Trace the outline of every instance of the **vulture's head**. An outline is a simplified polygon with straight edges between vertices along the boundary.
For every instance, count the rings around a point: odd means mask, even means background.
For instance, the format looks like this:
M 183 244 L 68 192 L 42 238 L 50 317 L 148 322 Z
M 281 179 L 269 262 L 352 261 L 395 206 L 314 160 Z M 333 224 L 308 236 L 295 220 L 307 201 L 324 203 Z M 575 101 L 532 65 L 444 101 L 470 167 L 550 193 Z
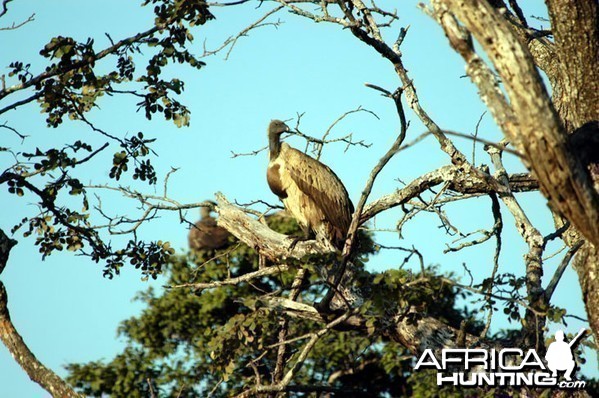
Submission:
M 283 121 L 279 120 L 272 120 L 269 125 L 268 132 L 269 137 L 276 136 L 280 136 L 282 133 L 290 131 L 290 129 Z
M 210 217 L 213 208 L 217 205 L 214 201 L 208 200 L 205 202 L 209 204 L 209 206 L 206 206 L 200 207 L 200 213 L 202 219 Z

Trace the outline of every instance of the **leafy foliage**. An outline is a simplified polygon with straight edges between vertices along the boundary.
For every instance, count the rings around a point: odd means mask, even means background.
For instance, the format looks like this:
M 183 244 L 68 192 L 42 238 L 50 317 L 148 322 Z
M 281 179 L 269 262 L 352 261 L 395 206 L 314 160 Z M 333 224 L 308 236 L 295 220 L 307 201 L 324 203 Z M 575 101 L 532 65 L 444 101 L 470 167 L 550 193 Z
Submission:
M 173 287 L 159 293 L 150 288 L 136 297 L 147 305 L 141 315 L 124 321 L 119 328 L 119 335 L 128 341 L 128 347 L 110 362 L 95 362 L 68 365 L 70 382 L 88 396 L 144 396 L 150 383 L 160 396 L 204 397 L 213 390 L 215 396 L 229 396 L 259 379 L 270 381 L 275 368 L 281 316 L 277 311 L 262 304 L 261 296 L 289 290 L 297 269 L 293 269 L 280 275 L 265 277 L 234 286 L 225 286 L 194 293 L 187 288 Z M 350 391 L 352 396 L 406 396 L 431 386 L 432 380 L 412 375 L 412 355 L 398 344 L 377 333 L 366 336 L 355 331 L 331 331 L 318 341 L 293 383 L 300 385 L 327 383 L 344 391 Z M 433 268 L 427 268 L 431 283 L 416 284 L 416 288 L 405 289 L 401 286 L 421 276 L 395 270 L 375 275 L 376 290 L 363 308 L 375 323 L 391 311 L 400 311 L 402 306 L 420 303 L 423 313 L 435 313 L 450 324 L 459 326 L 463 320 L 473 318 L 466 310 L 455 309 L 457 295 L 455 290 L 435 277 Z M 255 251 L 242 244 L 232 242 L 230 246 L 216 252 L 202 251 L 184 256 L 171 257 L 167 274 L 169 287 L 194 282 L 209 282 L 229 276 L 234 277 L 258 269 L 260 259 Z M 288 339 L 300 337 L 320 328 L 312 321 L 291 319 L 288 324 Z M 306 287 L 299 301 L 310 301 L 322 298 L 323 290 L 315 275 L 305 281 Z M 297 232 L 295 221 L 286 217 L 270 217 L 269 222 L 271 228 L 287 233 Z M 293 361 L 305 339 L 299 339 L 288 344 L 289 361 Z M 362 247 L 365 253 L 373 252 L 372 242 L 362 236 Z M 468 328 L 469 332 L 481 331 L 482 325 L 473 321 Z
M 41 213 L 23 221 L 13 228 L 13 233 L 26 224 L 25 237 L 34 234 L 41 254 L 45 256 L 65 248 L 89 256 L 93 261 L 105 263 L 104 276 L 112 277 L 127 262 L 142 270 L 145 275 L 155 277 L 174 252 L 167 242 L 143 242 L 134 237 L 122 248 L 114 248 L 93 226 L 89 219 L 88 190 L 81 181 L 78 166 L 90 160 L 112 144 L 119 146 L 110 163 L 109 177 L 117 182 L 130 172 L 133 180 L 157 184 L 157 175 L 150 157 L 155 154 L 150 146 L 155 140 L 139 132 L 131 137 L 123 137 L 103 130 L 88 120 L 88 113 L 100 104 L 102 97 L 118 95 L 133 96 L 138 99 L 137 110 L 142 110 L 148 120 L 158 113 L 180 127 L 189 125 L 190 111 L 176 98 L 184 91 L 184 82 L 176 78 L 164 78 L 163 74 L 169 64 L 184 64 L 199 70 L 205 64 L 187 50 L 194 38 L 191 30 L 213 18 L 204 1 L 153 0 L 143 2 L 143 6 L 152 6 L 155 18 L 150 28 L 133 36 L 116 41 L 109 36 L 110 46 L 99 50 L 93 37 L 80 42 L 71 37 L 59 36 L 52 38 L 39 53 L 48 62 L 42 72 L 36 73 L 33 66 L 17 60 L 10 63 L 8 77 L 0 93 L 0 99 L 26 89 L 31 96 L 23 104 L 37 99 L 49 127 L 56 128 L 68 119 L 83 121 L 95 132 L 107 138 L 110 142 L 96 149 L 81 140 L 69 145 L 47 149 L 37 148 L 29 153 L 15 154 L 17 162 L 0 174 L 0 184 L 6 184 L 9 193 L 31 199 L 30 192 L 38 202 Z M 66 198 L 62 192 L 81 199 L 82 211 L 73 207 L 73 201 Z M 139 62 L 146 62 L 145 67 L 139 68 Z M 0 112 L 11 110 L 10 106 Z

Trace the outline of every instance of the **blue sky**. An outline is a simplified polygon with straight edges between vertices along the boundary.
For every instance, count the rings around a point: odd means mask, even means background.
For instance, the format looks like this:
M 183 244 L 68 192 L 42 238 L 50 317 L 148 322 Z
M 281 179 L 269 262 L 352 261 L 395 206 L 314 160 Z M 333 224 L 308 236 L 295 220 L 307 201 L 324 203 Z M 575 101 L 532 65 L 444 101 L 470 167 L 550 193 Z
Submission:
M 120 135 L 141 132 L 158 139 L 154 147 L 160 180 L 171 167 L 180 168 L 169 181 L 169 196 L 183 203 L 199 202 L 221 191 L 231 200 L 243 202 L 258 199 L 276 202 L 265 181 L 266 155 L 231 158 L 231 152 L 248 152 L 266 145 L 266 127 L 271 118 L 290 119 L 303 112 L 301 131 L 318 136 L 340 115 L 361 106 L 378 114 L 379 120 L 366 112 L 347 117 L 332 133 L 338 137 L 351 132 L 355 138 L 372 144 L 371 148 L 350 148 L 345 154 L 342 143 L 325 147 L 322 160 L 333 168 L 346 185 L 355 203 L 370 171 L 395 138 L 398 131 L 397 118 L 392 102 L 364 86 L 365 81 L 393 90 L 400 84 L 390 64 L 339 27 L 314 23 L 282 12 L 278 17 L 283 23 L 277 28 L 268 25 L 241 38 L 226 62 L 223 53 L 206 59 L 207 66 L 199 71 L 178 65 L 169 67 L 166 74 L 184 79 L 187 87 L 181 99 L 192 111 L 191 127 L 180 129 L 156 117 L 151 123 L 137 112 L 134 100 L 105 97 L 88 118 L 102 128 Z M 161 280 L 144 282 L 136 270 L 127 268 L 114 280 L 102 279 L 102 267 L 72 253 L 58 253 L 42 260 L 32 240 L 16 236 L 18 241 L 2 278 L 7 288 L 12 319 L 28 345 L 41 361 L 64 376 L 63 364 L 113 357 L 125 344 L 115 336 L 118 322 L 139 312 L 141 306 L 131 301 L 136 292 L 150 285 L 160 289 Z M 5 66 L 17 59 L 31 64 L 35 74 L 45 65 L 38 52 L 53 36 L 94 37 L 97 50 L 108 45 L 107 32 L 115 39 L 130 36 L 152 25 L 151 9 L 140 8 L 137 2 L 94 2 L 66 1 L 40 2 L 17 0 L 9 4 L 9 13 L 0 20 L 0 27 L 24 19 L 35 12 L 35 20 L 16 31 L 0 31 L 0 65 Z M 402 47 L 405 63 L 417 87 L 422 106 L 441 127 L 471 134 L 485 108 L 478 98 L 475 87 L 464 76 L 463 60 L 449 49 L 440 27 L 416 8 L 417 1 L 402 1 L 389 8 L 398 7 L 399 26 L 412 25 Z M 453 240 L 444 235 L 435 216 L 421 215 L 408 224 L 400 241 L 396 233 L 377 233 L 378 242 L 389 245 L 416 246 L 425 256 L 425 261 L 465 277 L 462 263 L 466 263 L 478 281 L 491 274 L 493 242 L 445 256 L 442 250 Z M 6 131 L 0 131 L 3 145 L 24 152 L 81 139 L 97 147 L 106 141 L 78 122 L 67 121 L 58 129 L 47 129 L 36 104 L 0 116 L 0 123 L 6 122 L 29 136 L 24 143 Z M 371 196 L 372 200 L 390 192 L 423 173 L 449 162 L 430 137 L 426 141 L 394 158 L 378 179 Z M 196 53 L 219 46 L 222 41 L 249 25 L 272 5 L 265 3 L 257 10 L 254 5 L 212 10 L 217 19 L 194 31 Z M 0 396 L 38 397 L 48 395 L 30 381 L 1 345 L 0 350 Z M 461 231 L 472 231 L 493 225 L 488 198 L 454 204 L 446 210 Z M 169 240 L 175 248 L 185 250 L 187 230 L 174 214 L 162 214 L 161 218 L 141 228 L 140 238 Z M 522 274 L 525 246 L 516 233 L 511 216 L 504 211 L 505 235 L 500 271 Z M 0 227 L 7 231 L 23 217 L 35 213 L 34 198 L 18 198 L 0 191 Z M 575 273 L 568 269 L 555 293 L 556 304 L 567 308 L 571 314 L 585 315 Z M 544 199 L 537 193 L 518 195 L 534 223 L 545 235 L 554 229 Z M 83 182 L 107 183 L 112 150 L 80 169 Z M 136 211 L 135 205 L 113 194 L 103 194 L 103 209 L 122 214 Z M 396 252 L 384 252 L 368 264 L 375 271 L 399 266 L 404 257 Z M 502 138 L 488 113 L 482 120 L 479 134 L 490 141 Z M 395 209 L 376 217 L 377 229 L 393 229 L 401 212 Z M 410 123 L 408 141 L 426 130 L 412 112 L 406 111 Z M 543 15 L 543 1 L 528 1 L 526 15 Z M 559 256 L 545 263 L 546 284 L 559 263 Z M 508 172 L 524 171 L 518 160 L 506 154 Z M 582 367 L 585 374 L 598 376 L 595 357 Z M 458 147 L 470 155 L 473 143 L 457 139 Z M 153 194 L 154 190 L 126 178 L 123 182 Z M 477 164 L 490 162 L 480 146 L 476 153 Z M 14 160 L 6 153 L 0 153 L 2 170 Z M 506 321 L 497 315 L 492 331 L 506 326 Z M 582 323 L 572 320 L 567 331 L 577 332 Z M 388 29 L 384 34 L 393 39 L 397 31 Z M 552 245 L 546 253 L 559 251 L 560 245 Z M 304 147 L 300 140 L 291 139 L 290 144 Z

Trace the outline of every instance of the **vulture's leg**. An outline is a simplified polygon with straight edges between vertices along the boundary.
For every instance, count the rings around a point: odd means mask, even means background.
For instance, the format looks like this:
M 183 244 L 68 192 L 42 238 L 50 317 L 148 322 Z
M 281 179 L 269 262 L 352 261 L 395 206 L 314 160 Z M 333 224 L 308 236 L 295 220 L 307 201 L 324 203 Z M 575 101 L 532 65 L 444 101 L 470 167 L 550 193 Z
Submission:
M 312 233 L 310 228 L 309 227 L 303 228 L 302 226 L 302 234 L 292 236 L 293 240 L 289 247 L 289 251 L 291 251 L 294 249 L 298 242 L 312 240 L 316 238 L 316 236 Z
M 267 260 L 265 256 L 263 255 L 258 251 L 258 265 L 259 269 L 262 269 L 266 267 L 266 260 Z

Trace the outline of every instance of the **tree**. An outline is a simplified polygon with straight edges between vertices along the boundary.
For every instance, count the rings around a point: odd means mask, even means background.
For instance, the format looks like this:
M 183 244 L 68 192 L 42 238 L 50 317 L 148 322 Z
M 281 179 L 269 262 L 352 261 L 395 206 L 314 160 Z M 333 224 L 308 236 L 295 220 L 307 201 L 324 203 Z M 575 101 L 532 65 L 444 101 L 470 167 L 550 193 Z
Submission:
M 222 373 L 230 377 L 235 365 L 245 361 L 254 367 L 267 334 L 250 328 L 255 317 L 279 334 L 266 359 L 277 353 L 275 365 L 266 382 L 262 368 L 234 376 L 231 386 L 246 386 L 241 395 L 330 388 L 318 378 L 308 376 L 309 359 L 327 339 L 350 338 L 354 347 L 384 339 L 385 346 L 418 355 L 428 348 L 435 349 L 476 345 L 484 347 L 534 347 L 543 353 L 547 321 L 562 321 L 566 312 L 552 304 L 553 291 L 573 257 L 590 326 L 595 336 L 599 330 L 599 280 L 597 274 L 599 235 L 599 198 L 592 181 L 598 179 L 597 152 L 599 78 L 595 63 L 599 49 L 598 5 L 594 2 L 551 0 L 546 3 L 551 29 L 534 28 L 516 1 L 468 1 L 435 0 L 421 8 L 441 26 L 451 46 L 465 61 L 466 71 L 506 139 L 496 143 L 473 136 L 474 143 L 483 142 L 494 171 L 471 160 L 452 140 L 465 134 L 444 129 L 421 106 L 415 83 L 405 66 L 402 44 L 409 36 L 407 26 L 398 30 L 398 14 L 358 0 L 345 1 L 304 1 L 264 3 L 269 7 L 263 16 L 209 54 L 231 48 L 248 32 L 270 23 L 269 18 L 288 9 L 294 17 L 337 25 L 390 63 L 402 86 L 393 90 L 371 84 L 367 85 L 392 101 L 399 123 L 397 138 L 370 173 L 359 197 L 344 249 L 340 254 L 317 242 L 300 242 L 289 252 L 290 239 L 248 215 L 257 211 L 231 204 L 222 194 L 217 195 L 219 223 L 248 247 L 257 249 L 262 267 L 238 267 L 231 276 L 211 267 L 201 274 L 206 281 L 184 286 L 198 288 L 241 285 L 239 291 L 228 287 L 214 290 L 236 295 L 241 303 L 221 314 L 221 323 L 241 333 L 217 346 L 213 356 L 222 360 Z M 185 86 L 179 78 L 163 78 L 168 63 L 181 63 L 199 69 L 205 64 L 189 51 L 193 27 L 204 25 L 218 7 L 243 7 L 247 1 L 209 5 L 200 1 L 153 0 L 142 3 L 154 7 L 155 25 L 140 33 L 114 42 L 102 50 L 95 49 L 94 39 L 79 42 L 69 37 L 55 37 L 39 52 L 51 62 L 43 72 L 32 72 L 31 65 L 15 60 L 0 93 L 0 115 L 38 101 L 50 127 L 58 128 L 66 117 L 80 121 L 109 142 L 94 149 L 82 139 L 53 149 L 14 153 L 15 162 L 0 174 L 10 193 L 37 201 L 40 210 L 13 228 L 34 235 L 43 257 L 66 248 L 104 265 L 104 276 L 113 277 L 128 262 L 153 279 L 171 262 L 171 279 L 188 275 L 168 242 L 138 240 L 137 230 L 163 212 L 176 211 L 185 223 L 184 209 L 212 205 L 208 202 L 182 203 L 167 194 L 169 172 L 164 179 L 163 194 L 147 194 L 142 188 L 82 183 L 77 171 L 112 145 L 118 148 L 111 160 L 110 178 L 119 181 L 134 167 L 131 177 L 155 186 L 159 178 L 151 161 L 154 139 L 141 132 L 129 138 L 103 130 L 87 117 L 105 96 L 133 96 L 149 120 L 157 113 L 181 127 L 189 124 L 189 111 L 177 98 Z M 363 258 L 355 257 L 358 231 L 375 217 L 398 206 L 405 210 L 397 231 L 418 215 L 432 213 L 438 216 L 448 235 L 457 234 L 462 240 L 447 251 L 460 251 L 495 239 L 489 276 L 476 283 L 464 284 L 426 269 L 420 250 L 405 247 L 409 260 L 420 260 L 420 276 L 372 274 L 364 270 Z M 410 124 L 406 115 L 407 108 L 437 142 L 447 164 L 420 175 L 392 193 L 371 200 L 373 185 L 394 155 L 421 141 L 405 142 Z M 456 321 L 471 317 L 468 313 L 453 313 L 456 290 L 447 291 L 441 314 L 415 304 L 422 299 L 419 288 L 433 295 L 439 282 L 479 295 L 488 317 L 480 330 Z M 493 225 L 474 237 L 456 229 L 444 209 L 454 202 L 488 197 Z M 498 272 L 504 237 L 504 213 L 513 216 L 518 233 L 528 248 L 522 275 Z M 539 190 L 548 200 L 556 231 L 544 236 L 525 211 L 516 193 Z M 140 204 L 140 214 L 116 217 L 90 205 L 90 191 L 114 191 Z M 334 139 L 328 136 L 337 121 L 319 138 L 303 133 L 299 115 L 294 134 L 303 137 L 319 158 L 324 145 L 344 141 L 349 147 L 366 145 L 349 135 Z M 548 243 L 561 240 L 569 247 L 553 278 L 543 285 L 543 264 Z M 488 334 L 493 315 L 500 307 L 522 328 L 507 341 Z M 133 347 L 112 363 L 147 365 L 147 352 Z M 512 152 L 530 169 L 531 173 L 507 173 L 502 154 Z M 156 379 L 168 384 L 176 380 L 176 365 L 168 375 L 152 368 L 147 394 L 158 389 Z M 37 374 L 37 379 L 46 389 L 68 388 L 58 379 Z M 118 249 L 109 241 L 111 233 L 132 236 Z M 259 298 L 244 284 L 254 281 L 268 285 Z M 397 293 L 380 288 L 379 284 L 395 286 L 399 279 L 402 292 L 394 303 L 388 300 Z M 5 262 L 13 242 L 3 233 L 2 253 Z M 340 311 L 332 311 L 329 304 L 334 296 L 346 300 Z M 140 342 L 132 322 L 125 324 L 125 334 Z M 24 349 L 21 340 L 4 341 L 13 352 Z M 229 253 L 244 262 L 256 254 Z M 300 341 L 292 356 L 285 341 Z M 252 350 L 234 350 L 243 338 Z M 106 391 L 100 387 L 85 385 L 86 392 Z M 94 221 L 97 213 L 106 220 L 103 226 Z M 24 138 L 19 131 L 4 123 L 3 127 Z M 9 1 L 4 1 L 0 18 L 6 14 Z M 25 354 L 24 367 L 36 359 Z M 547 76 L 551 97 L 540 76 Z M 473 41 L 477 41 L 485 56 L 478 54 Z M 145 72 L 139 72 L 135 65 L 146 63 Z M 77 203 L 64 197 L 68 193 L 78 199 Z M 178 290 L 177 295 L 191 295 L 189 291 Z M 390 29 L 395 40 L 385 40 Z M 349 365 L 335 364 L 343 372 Z M 73 376 L 83 369 L 73 366 Z M 5 334 L 17 336 L 13 328 Z M 28 369 L 30 376 L 40 371 Z

